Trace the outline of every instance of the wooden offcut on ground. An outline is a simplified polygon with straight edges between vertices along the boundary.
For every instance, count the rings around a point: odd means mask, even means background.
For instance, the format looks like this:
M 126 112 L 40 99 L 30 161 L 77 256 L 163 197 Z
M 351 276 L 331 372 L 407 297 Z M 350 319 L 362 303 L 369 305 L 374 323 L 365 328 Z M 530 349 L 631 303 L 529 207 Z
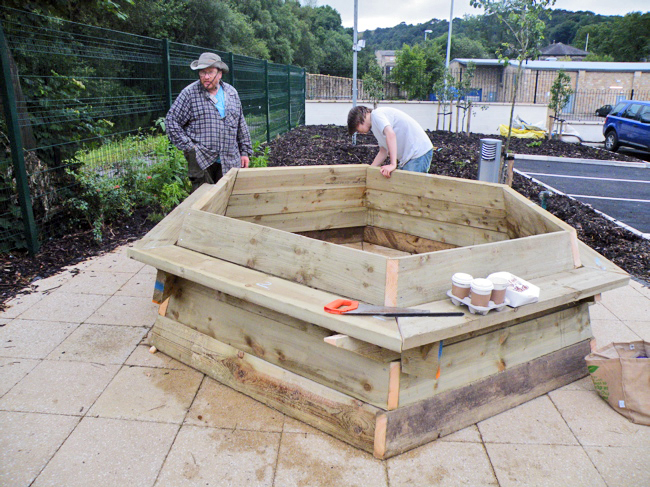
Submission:
M 588 305 L 602 292 L 627 284 L 627 274 L 578 240 L 575 230 L 506 186 L 397 170 L 389 180 L 367 165 L 232 170 L 215 185 L 203 185 L 130 250 L 129 256 L 159 269 L 153 298 L 161 307 L 152 335 L 153 344 L 161 351 L 262 402 L 384 459 L 503 411 L 587 375 L 583 357 L 589 353 L 590 332 Z M 484 315 L 465 314 L 461 317 L 416 317 L 348 316 L 325 313 L 323 307 L 334 299 L 345 297 L 376 305 L 417 307 L 434 311 L 458 311 L 446 295 L 453 272 L 465 272 L 479 278 L 498 271 L 508 271 L 540 287 L 539 302 Z

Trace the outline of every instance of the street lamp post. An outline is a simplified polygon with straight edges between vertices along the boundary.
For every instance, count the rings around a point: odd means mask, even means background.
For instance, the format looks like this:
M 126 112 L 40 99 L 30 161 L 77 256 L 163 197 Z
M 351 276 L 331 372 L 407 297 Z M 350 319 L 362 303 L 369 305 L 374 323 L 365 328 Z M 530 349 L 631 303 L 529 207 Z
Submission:
M 427 38 L 427 35 L 433 32 L 432 30 L 428 29 L 427 28 L 424 32 L 424 39 L 426 42 Z

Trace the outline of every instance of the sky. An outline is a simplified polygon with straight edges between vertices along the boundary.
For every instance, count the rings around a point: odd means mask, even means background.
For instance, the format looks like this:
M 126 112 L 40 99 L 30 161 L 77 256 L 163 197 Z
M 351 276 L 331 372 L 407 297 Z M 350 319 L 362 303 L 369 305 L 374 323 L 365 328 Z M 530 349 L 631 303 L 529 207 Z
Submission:
M 392 27 L 402 22 L 409 24 L 420 24 L 435 18 L 443 20 L 449 20 L 451 5 L 451 0 L 375 0 L 358 0 L 358 30 L 362 31 L 382 27 Z M 622 0 L 618 1 L 608 0 L 557 0 L 553 8 L 557 8 L 572 11 L 591 11 L 597 14 L 606 15 L 624 15 L 630 12 L 640 11 L 644 13 L 650 11 L 650 0 Z M 340 13 L 344 27 L 353 27 L 354 17 L 354 0 L 308 0 L 302 3 L 316 4 L 318 6 L 329 5 Z M 462 17 L 466 14 L 479 15 L 483 13 L 483 9 L 475 9 L 469 5 L 469 0 L 454 0 L 454 17 Z M 393 7 L 396 3 L 400 5 L 397 10 Z

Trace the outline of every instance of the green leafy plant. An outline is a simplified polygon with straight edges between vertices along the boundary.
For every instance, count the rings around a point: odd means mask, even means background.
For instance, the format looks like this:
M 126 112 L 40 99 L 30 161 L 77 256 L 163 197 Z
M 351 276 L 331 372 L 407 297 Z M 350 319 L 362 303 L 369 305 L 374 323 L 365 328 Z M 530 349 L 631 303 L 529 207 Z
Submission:
M 571 78 L 563 70 L 559 70 L 557 75 L 550 89 L 550 96 L 549 107 L 553 112 L 552 121 L 553 119 L 553 126 L 549 128 L 548 138 L 551 140 L 555 125 L 559 122 L 559 128 L 558 135 L 561 135 L 563 128 L 563 124 L 565 120 L 561 119 L 561 113 L 568 104 L 570 100 L 571 96 L 574 92 L 571 86 Z
M 525 145 L 530 148 L 536 147 L 540 147 L 542 145 L 542 141 L 540 140 L 536 140 L 538 141 L 533 141 Z
M 254 168 L 260 168 L 267 167 L 269 160 L 270 147 L 259 142 L 255 142 L 253 145 L 253 154 L 250 158 L 250 162 L 249 167 Z

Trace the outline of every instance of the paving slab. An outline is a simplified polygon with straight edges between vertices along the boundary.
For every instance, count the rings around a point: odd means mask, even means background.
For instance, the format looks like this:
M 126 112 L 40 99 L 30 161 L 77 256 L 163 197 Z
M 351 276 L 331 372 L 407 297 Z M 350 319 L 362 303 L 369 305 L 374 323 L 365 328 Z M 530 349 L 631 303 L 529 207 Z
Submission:
M 560 486 L 583 487 L 607 487 L 607 485 L 581 446 L 552 445 L 504 444 L 485 443 L 485 445 L 496 476 L 501 487 L 519 486 L 534 487 L 555 487 Z
M 650 321 L 626 321 L 625 325 L 643 340 L 650 342 Z
M 85 417 L 79 424 L 35 481 L 32 487 L 105 487 L 128 486 L 148 487 L 153 485 L 164 460 L 178 431 L 178 425 L 159 423 Z
M 44 360 L 40 363 L 24 378 L 0 399 L 0 409 L 14 411 L 49 413 L 81 416 L 85 414 L 118 371 L 120 366 L 77 362 Z
M 437 440 L 440 441 L 459 442 L 482 443 L 481 435 L 478 429 L 477 425 L 472 425 L 458 431 L 440 438 Z
M 435 441 L 387 460 L 387 468 L 390 487 L 435 486 L 498 486 L 484 446 L 479 443 Z
M 341 486 L 352 487 L 377 487 L 388 486 L 387 471 L 383 462 L 374 458 L 369 454 L 324 434 L 283 433 L 280 448 L 274 485 L 286 487 L 312 486 L 317 487 Z
M 618 319 L 613 320 L 591 320 L 591 326 L 592 334 L 596 340 L 598 349 L 611 343 L 618 342 L 636 341 L 641 337 L 628 326 Z
M 90 362 L 106 364 L 123 364 L 148 331 L 147 327 L 128 327 L 112 325 L 82 324 L 77 328 L 57 347 L 47 356 L 48 360 L 61 360 Z
M 132 277 L 132 273 L 127 273 L 100 271 L 87 271 L 76 276 L 68 280 L 53 292 L 62 292 L 88 294 L 113 295 Z
M 107 299 L 91 316 L 87 317 L 86 322 L 89 323 L 150 327 L 154 324 L 158 311 L 158 306 L 152 303 L 150 298 L 126 296 L 114 296 Z
M 0 485 L 15 487 L 29 486 L 80 421 L 79 417 L 59 415 L 12 412 L 0 411 L 0 474 Z
M 96 271 L 104 271 L 121 272 L 134 274 L 141 270 L 146 264 L 130 259 L 126 255 L 127 246 L 124 246 L 112 252 L 96 258 L 92 260 L 94 261 L 88 266 L 87 270 Z
M 603 478 L 609 486 L 644 487 L 650 486 L 650 470 L 649 466 L 650 456 L 650 445 L 638 445 L 635 447 L 586 447 L 585 450 Z
M 16 358 L 6 358 L 0 357 L 0 397 L 3 396 L 34 368 L 41 362 L 39 360 Z
M 127 296 L 142 297 L 151 299 L 153 295 L 153 291 L 155 283 L 155 278 L 156 274 L 143 273 L 144 269 L 143 270 L 132 276 L 115 294 L 119 296 Z
M 172 486 L 176 487 L 208 485 L 214 487 L 226 486 L 269 487 L 273 485 L 274 473 L 280 441 L 280 433 L 244 431 L 236 431 L 186 425 L 181 428 L 161 471 L 156 486 L 161 487 Z M 275 486 L 288 485 L 276 482 Z
M 36 359 L 45 358 L 50 352 L 64 341 L 78 327 L 78 323 L 53 322 L 34 320 L 15 319 L 0 327 L 0 356 L 5 357 L 30 358 Z
M 650 445 L 650 427 L 642 425 L 634 424 L 611 408 L 597 393 L 584 391 L 552 391 L 549 396 L 582 446 L 608 446 L 631 447 Z
M 47 296 L 47 293 L 38 292 L 34 292 L 29 294 L 21 294 L 7 301 L 5 304 L 7 308 L 3 311 L 0 311 L 0 318 L 5 319 L 12 319 L 18 317 L 32 306 Z
M 185 420 L 185 424 L 214 427 L 218 428 L 272 432 L 283 432 L 284 418 L 283 414 L 210 378 L 206 377 L 202 384 Z
M 484 442 L 494 443 L 575 445 L 579 444 L 577 440 L 548 396 L 544 395 L 478 423 L 478 428 Z
M 176 370 L 156 368 L 124 366 L 88 412 L 90 416 L 98 417 L 165 422 L 178 424 L 182 423 L 203 378 L 203 374 L 194 370 Z
M 650 300 L 646 297 L 637 292 L 633 295 L 631 294 L 620 298 L 621 299 L 611 299 L 606 301 L 603 297 L 603 304 L 608 309 L 619 319 L 623 321 L 646 321 L 650 315 Z M 629 286 L 624 289 L 633 289 Z
M 102 295 L 71 293 L 60 292 L 49 294 L 34 304 L 21 314 L 19 318 L 26 319 L 65 322 L 72 322 L 79 323 L 83 322 L 88 318 L 107 301 L 108 296 Z

